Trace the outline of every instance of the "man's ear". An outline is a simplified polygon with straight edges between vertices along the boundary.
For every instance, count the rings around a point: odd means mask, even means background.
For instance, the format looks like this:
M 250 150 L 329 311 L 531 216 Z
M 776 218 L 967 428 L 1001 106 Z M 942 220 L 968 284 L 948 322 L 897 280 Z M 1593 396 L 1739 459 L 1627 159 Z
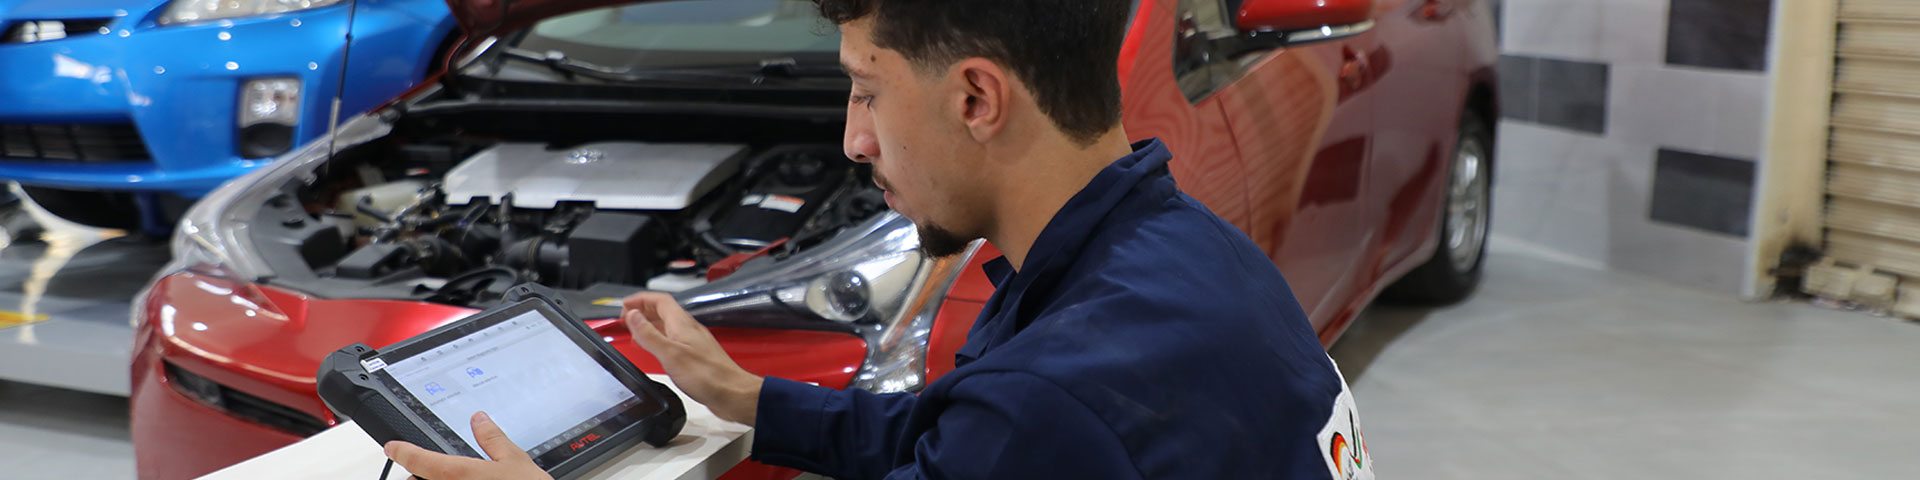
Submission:
M 1008 122 L 1012 86 L 1007 72 L 998 65 L 983 58 L 965 59 L 954 66 L 962 91 L 961 104 L 957 110 L 961 113 L 961 119 L 975 141 L 983 143 L 998 135 Z

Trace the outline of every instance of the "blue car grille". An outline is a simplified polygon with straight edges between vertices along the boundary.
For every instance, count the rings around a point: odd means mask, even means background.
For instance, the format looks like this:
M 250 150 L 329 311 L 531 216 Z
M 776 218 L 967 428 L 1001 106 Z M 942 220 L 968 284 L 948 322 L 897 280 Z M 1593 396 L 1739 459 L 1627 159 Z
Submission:
M 32 160 L 62 162 L 97 163 L 139 162 L 152 159 L 137 130 L 130 124 L 0 124 L 0 156 L 13 160 Z

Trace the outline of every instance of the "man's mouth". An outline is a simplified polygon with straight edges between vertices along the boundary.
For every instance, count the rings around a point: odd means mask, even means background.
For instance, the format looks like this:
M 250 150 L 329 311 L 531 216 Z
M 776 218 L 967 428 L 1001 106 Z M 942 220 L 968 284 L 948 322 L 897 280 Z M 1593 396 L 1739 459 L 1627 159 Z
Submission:
M 873 175 L 873 181 L 877 187 L 881 189 L 883 193 L 883 198 L 889 209 L 899 212 L 900 208 L 895 195 L 890 187 L 889 183 L 876 171 Z

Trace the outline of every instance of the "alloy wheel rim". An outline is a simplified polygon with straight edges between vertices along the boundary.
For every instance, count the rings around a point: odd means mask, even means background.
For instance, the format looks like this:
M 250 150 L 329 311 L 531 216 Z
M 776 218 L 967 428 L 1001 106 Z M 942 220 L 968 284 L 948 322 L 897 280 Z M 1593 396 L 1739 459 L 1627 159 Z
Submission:
M 1484 149 L 1478 141 L 1469 139 L 1464 141 L 1456 154 L 1450 174 L 1447 199 L 1446 249 L 1455 271 L 1466 272 L 1477 266 L 1486 240 L 1488 223 L 1488 185 Z

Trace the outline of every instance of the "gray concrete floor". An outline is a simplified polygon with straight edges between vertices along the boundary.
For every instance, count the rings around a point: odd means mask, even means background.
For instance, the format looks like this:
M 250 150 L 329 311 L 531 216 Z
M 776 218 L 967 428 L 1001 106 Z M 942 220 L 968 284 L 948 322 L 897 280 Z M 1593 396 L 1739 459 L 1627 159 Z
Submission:
M 11 480 L 94 480 L 131 479 L 134 475 L 133 448 L 130 439 L 128 404 L 125 397 L 85 392 L 0 380 L 0 478 Z
M 61 220 L 26 202 L 0 206 L 0 227 L 23 225 L 8 216 L 26 213 L 45 232 L 16 239 L 12 232 L 0 231 L 0 318 L 33 320 L 21 325 L 0 321 L 0 379 L 112 395 L 129 394 L 128 366 L 131 352 L 130 300 L 168 260 L 169 252 L 166 243 L 127 235 L 122 232 L 89 228 Z
M 1584 268 L 1495 243 L 1483 289 L 1466 303 L 1438 309 L 1374 306 L 1332 350 L 1358 395 L 1367 442 L 1382 479 L 1598 479 L 1643 478 L 1734 479 L 1915 478 L 1920 462 L 1905 451 L 1920 443 L 1919 325 L 1795 304 L 1754 304 L 1639 277 Z M 133 469 L 125 398 L 0 380 L 0 479 L 130 479 Z M 124 366 L 97 372 L 104 379 L 124 379 Z M 0 350 L 25 347 L 23 343 L 0 342 Z
M 131 479 L 135 473 L 126 397 L 131 336 L 129 300 L 167 259 L 166 245 L 64 222 L 29 204 L 24 212 L 31 215 L 46 232 L 31 239 L 18 238 L 0 227 L 0 317 L 40 319 L 0 329 L 0 477 L 8 480 L 59 479 Z
M 1481 291 L 1464 304 L 1436 309 L 1373 307 L 1332 350 L 1357 395 L 1366 440 L 1381 478 L 1454 479 L 1611 479 L 1634 478 L 1740 479 L 1920 478 L 1920 393 L 1920 325 L 1800 304 L 1756 304 L 1629 275 L 1599 271 L 1518 254 L 1497 244 Z

